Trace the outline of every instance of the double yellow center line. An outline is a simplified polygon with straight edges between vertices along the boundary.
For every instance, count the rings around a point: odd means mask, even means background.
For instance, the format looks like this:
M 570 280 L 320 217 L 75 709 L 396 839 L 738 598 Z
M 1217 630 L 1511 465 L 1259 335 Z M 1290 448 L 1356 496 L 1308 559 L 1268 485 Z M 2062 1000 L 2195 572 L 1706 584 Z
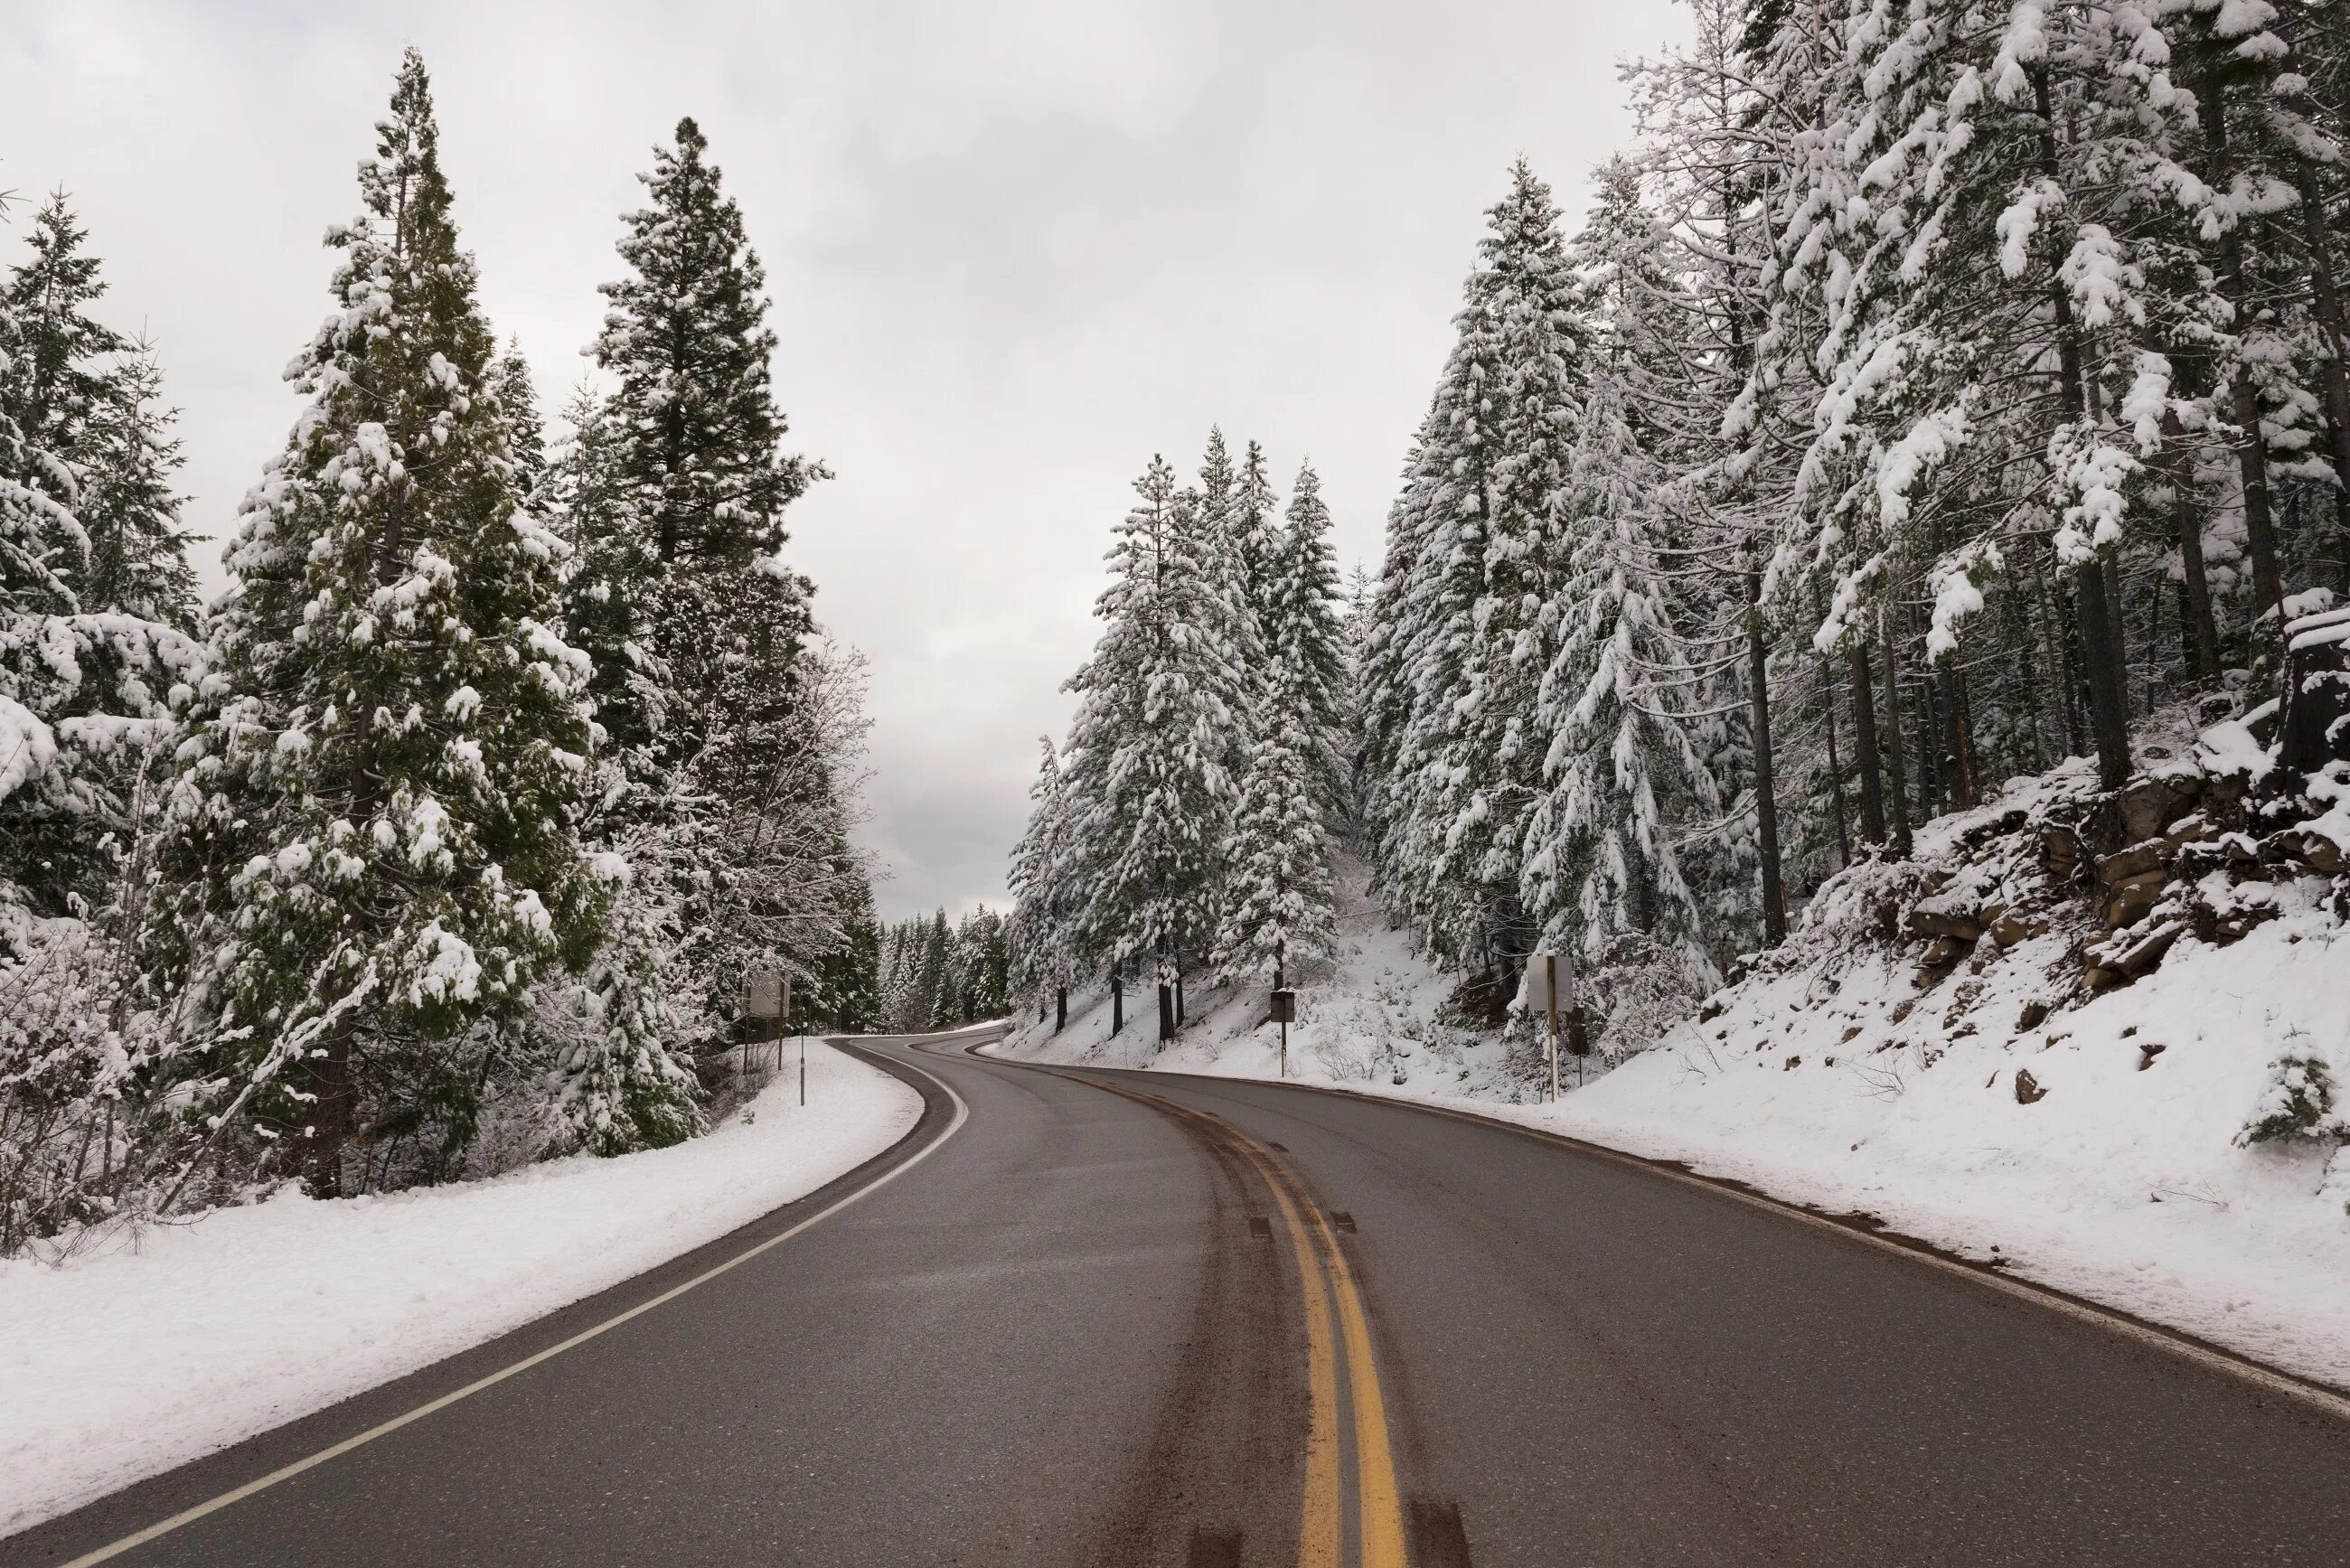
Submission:
M 1262 1178 L 1283 1220 L 1299 1272 L 1307 1345 L 1309 1409 L 1298 1568 L 1339 1568 L 1344 1521 L 1339 1369 L 1344 1366 L 1346 1402 L 1351 1408 L 1357 1532 L 1359 1568 L 1407 1568 L 1408 1557 L 1391 1444 L 1367 1317 L 1350 1267 L 1326 1217 L 1306 1195 L 1300 1181 L 1273 1150 L 1218 1117 L 1170 1100 L 1087 1077 L 1083 1080 L 1195 1124 L 1236 1151 Z

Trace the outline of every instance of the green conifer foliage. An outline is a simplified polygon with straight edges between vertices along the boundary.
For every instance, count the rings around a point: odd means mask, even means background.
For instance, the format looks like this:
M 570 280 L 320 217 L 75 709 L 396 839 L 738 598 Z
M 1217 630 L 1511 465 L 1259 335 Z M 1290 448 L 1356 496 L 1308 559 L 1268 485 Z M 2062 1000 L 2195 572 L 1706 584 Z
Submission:
M 379 1179 L 407 1146 L 462 1144 L 470 1134 L 484 1055 L 522 1012 L 534 981 L 563 963 L 585 967 L 596 952 L 609 895 L 588 868 L 571 829 L 589 758 L 588 663 L 552 629 L 561 538 L 517 505 L 519 478 L 492 375 L 492 336 L 475 298 L 474 263 L 458 242 L 423 61 L 410 51 L 360 182 L 362 212 L 333 231 L 335 309 L 296 362 L 291 379 L 310 401 L 244 509 L 227 561 L 233 582 L 215 619 L 215 664 L 186 699 L 161 861 L 173 909 L 155 958 L 203 996 L 211 1030 L 189 1071 L 190 1108 L 269 1172 L 300 1163 L 315 1192 L 344 1193 Z

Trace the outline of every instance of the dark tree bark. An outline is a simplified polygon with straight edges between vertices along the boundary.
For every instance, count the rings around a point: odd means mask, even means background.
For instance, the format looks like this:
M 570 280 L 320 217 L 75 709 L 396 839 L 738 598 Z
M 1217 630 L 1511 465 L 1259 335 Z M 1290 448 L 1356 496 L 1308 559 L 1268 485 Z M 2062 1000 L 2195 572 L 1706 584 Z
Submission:
M 1944 720 L 1939 701 L 1939 690 L 1933 667 L 1929 664 L 1923 670 L 1918 682 L 1918 754 L 1919 774 L 1916 821 L 1929 821 L 1947 808 L 1948 798 L 1942 769 L 1944 748 L 1942 741 Z
M 305 1184 L 312 1198 L 333 1199 L 343 1195 L 342 1158 L 352 1129 L 356 1096 L 352 1072 L 351 1025 L 347 1019 L 329 1031 L 321 1052 L 306 1062 L 303 1078 L 307 1091 L 314 1096 L 301 1142 Z
M 1761 574 L 1749 551 L 1746 581 L 1752 736 L 1765 942 L 1776 946 L 1786 935 L 1786 918 L 1775 800 L 1775 783 L 1770 724 L 1767 655 L 1760 607 Z
M 1159 1038 L 1162 1042 L 1171 1041 L 1176 1037 L 1177 1026 L 1173 986 L 1162 981 L 1157 988 L 1158 995 L 1159 1027 Z
M 1952 662 L 1939 672 L 1945 757 L 1943 774 L 1950 809 L 1962 811 L 1971 809 L 1976 802 L 1971 768 L 1970 705 L 1964 673 Z
M 1110 982 L 1113 1005 L 1113 1019 L 1111 1034 L 1114 1038 L 1123 1028 L 1123 993 L 1122 976 L 1119 966 L 1113 965 Z
M 2166 411 L 2163 423 L 2173 501 L 2173 526 L 2182 565 L 2182 595 L 2191 674 L 2199 682 L 2215 683 L 2221 674 L 2219 643 L 2202 545 L 2202 517 L 2196 501 L 2192 478 L 2192 455 L 2185 429 L 2175 411 Z
M 1847 809 L 1838 751 L 1835 682 L 1832 664 L 1824 658 L 1821 673 L 1821 689 L 1824 701 L 1825 739 L 1833 816 L 1839 869 L 1850 864 L 1852 857 L 1847 824 Z
M 1903 753 L 1904 730 L 1900 687 L 1900 662 L 1898 647 L 1892 629 L 1892 618 L 1889 614 L 1880 619 L 1887 711 L 1885 759 L 1888 769 L 1889 847 L 1893 858 L 1907 859 L 1912 849 L 1906 761 Z
M 1862 838 L 1866 845 L 1882 846 L 1887 841 L 1880 767 L 1880 747 L 1875 716 L 1874 676 L 1866 642 L 1855 641 L 1849 650 L 1856 735 L 1856 767 L 1859 777 Z
M 1055 989 L 1055 1033 L 1058 1033 L 1066 1028 L 1067 1005 L 1067 992 L 1066 985 Z

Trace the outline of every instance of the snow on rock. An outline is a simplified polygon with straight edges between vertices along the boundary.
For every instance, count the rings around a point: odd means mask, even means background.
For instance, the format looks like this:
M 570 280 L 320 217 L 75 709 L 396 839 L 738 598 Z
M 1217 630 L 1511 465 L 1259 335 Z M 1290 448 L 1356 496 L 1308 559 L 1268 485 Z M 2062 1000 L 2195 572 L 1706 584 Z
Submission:
M 1435 972 L 1364 897 L 1360 867 L 1349 869 L 1338 960 L 1327 973 L 1298 976 L 1300 1023 L 1291 1027 L 1291 1077 L 1403 1098 L 1458 1105 L 1751 1184 L 1782 1199 L 1875 1217 L 1897 1231 L 2335 1386 L 2350 1386 L 2350 1147 L 2324 1138 L 2245 1145 L 2239 1137 L 2272 1092 L 2279 1057 L 2317 1058 L 2350 1085 L 2350 930 L 2321 906 L 2324 882 L 2308 877 L 2252 885 L 2275 912 L 2227 946 L 2184 935 L 2143 979 L 2081 999 L 2075 931 L 2040 929 L 2004 948 L 1985 938 L 1974 964 L 1921 967 L 1917 937 L 1882 938 L 1886 890 L 1912 903 L 1959 855 L 1959 837 L 2081 784 L 2064 772 L 2013 783 L 1991 807 L 1921 828 L 1916 863 L 1830 884 L 1777 962 L 1722 992 L 1653 1047 L 1578 1089 L 1570 1065 L 1561 1104 L 1541 1105 L 1538 1059 L 1527 1042 L 1439 1022 L 1452 981 Z M 1066 1033 L 1027 1020 L 998 1054 L 1269 1079 L 1278 1070 L 1262 990 L 1194 995 L 1191 1028 L 1159 1053 L 1146 995 L 1129 994 L 1128 1028 L 1112 1042 L 1106 998 L 1075 998 Z
M 213 1211 L 194 1223 L 158 1228 L 54 1267 L 26 1260 L 0 1262 L 0 1534 L 14 1531 L 428 1365 L 641 1272 L 809 1192 L 887 1148 L 917 1123 L 921 1099 L 903 1082 L 820 1044 L 810 1046 L 806 1107 L 788 1074 L 711 1135 L 675 1147 L 602 1160 L 585 1156 L 533 1166 L 496 1179 L 325 1203 L 289 1189 L 260 1205 Z

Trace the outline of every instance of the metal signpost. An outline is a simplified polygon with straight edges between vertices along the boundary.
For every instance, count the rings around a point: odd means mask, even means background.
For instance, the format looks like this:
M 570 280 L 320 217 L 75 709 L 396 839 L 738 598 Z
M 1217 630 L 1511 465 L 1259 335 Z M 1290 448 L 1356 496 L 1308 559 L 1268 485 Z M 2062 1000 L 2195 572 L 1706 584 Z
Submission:
M 1538 1008 L 1546 1012 L 1548 1026 L 1548 1061 L 1551 1099 L 1555 1102 L 1560 1094 L 1559 1071 L 1560 1015 L 1563 1009 L 1569 1012 L 1571 1029 L 1575 995 L 1575 978 L 1572 956 L 1556 954 L 1544 948 L 1529 957 L 1518 1002 L 1530 1011 Z M 1581 1050 L 1575 1051 L 1578 1060 L 1578 1086 L 1582 1085 Z
M 1280 1076 L 1286 1078 L 1287 1033 L 1288 1026 L 1295 1019 L 1295 992 L 1293 989 L 1280 988 L 1273 991 L 1271 996 L 1271 1016 L 1280 1026 Z

